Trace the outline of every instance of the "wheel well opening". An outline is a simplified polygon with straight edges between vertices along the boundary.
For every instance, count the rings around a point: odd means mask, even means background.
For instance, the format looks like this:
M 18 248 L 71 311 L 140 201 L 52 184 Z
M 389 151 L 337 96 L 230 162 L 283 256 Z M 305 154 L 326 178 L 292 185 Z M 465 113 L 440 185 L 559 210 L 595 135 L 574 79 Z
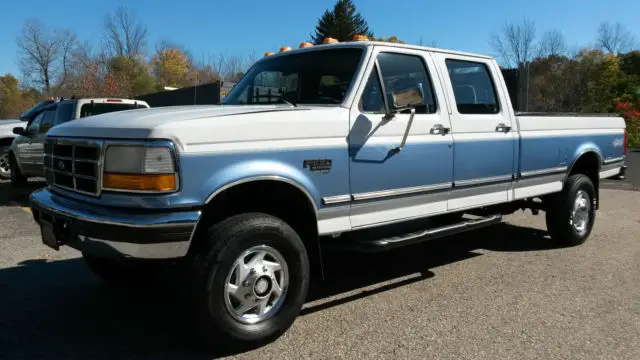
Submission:
M 15 138 L 4 138 L 0 139 L 0 148 L 2 147 L 9 146 L 11 145 L 14 139 Z
M 197 242 L 210 226 L 231 216 L 248 212 L 260 212 L 272 215 L 281 219 L 291 226 L 298 234 L 304 243 L 308 252 L 316 251 L 318 238 L 317 223 L 315 208 L 309 197 L 298 188 L 290 184 L 275 180 L 259 180 L 234 186 L 218 194 L 204 207 L 202 215 L 194 236 L 194 243 L 190 248 L 198 250 Z
M 581 155 L 576 161 L 570 170 L 568 176 L 576 174 L 581 174 L 585 175 L 590 178 L 596 190 L 596 196 L 599 197 L 599 174 L 601 162 L 600 157 L 596 152 L 588 152 Z

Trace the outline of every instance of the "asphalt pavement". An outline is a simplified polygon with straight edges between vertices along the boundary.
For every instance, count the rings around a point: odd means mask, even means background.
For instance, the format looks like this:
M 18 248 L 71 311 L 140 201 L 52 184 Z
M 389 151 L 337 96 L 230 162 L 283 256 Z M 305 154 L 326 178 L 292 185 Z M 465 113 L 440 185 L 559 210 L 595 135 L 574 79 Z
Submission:
M 0 183 L 0 359 L 131 359 L 207 359 L 221 357 L 291 359 L 314 358 L 501 359 L 635 359 L 640 357 L 640 249 L 637 234 L 640 230 L 640 192 L 620 190 L 640 188 L 635 165 L 625 181 L 608 180 L 604 182 L 596 225 L 589 241 L 582 246 L 565 248 L 556 247 L 546 234 L 543 216 L 534 216 L 528 211 L 508 216 L 504 224 L 471 233 L 378 254 L 327 254 L 326 280 L 312 283 L 309 298 L 301 315 L 285 335 L 268 346 L 236 354 L 219 353 L 212 338 L 212 349 L 205 350 L 195 345 L 182 315 L 180 302 L 171 286 L 145 292 L 127 292 L 106 286 L 88 271 L 76 251 L 66 248 L 57 253 L 41 244 L 38 229 L 24 205 L 30 189 L 15 191 L 6 183 Z

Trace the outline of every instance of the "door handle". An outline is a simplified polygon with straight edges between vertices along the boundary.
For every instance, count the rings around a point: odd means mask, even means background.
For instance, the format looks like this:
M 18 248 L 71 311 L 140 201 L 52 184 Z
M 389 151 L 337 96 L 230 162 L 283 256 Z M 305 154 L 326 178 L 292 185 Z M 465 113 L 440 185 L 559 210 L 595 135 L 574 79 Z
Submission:
M 510 131 L 511 130 L 511 126 L 508 126 L 503 123 L 499 123 L 495 129 L 496 132 L 501 132 L 506 133 Z
M 445 127 L 441 124 L 435 124 L 430 130 L 430 134 L 435 135 L 446 135 L 450 130 L 450 128 Z

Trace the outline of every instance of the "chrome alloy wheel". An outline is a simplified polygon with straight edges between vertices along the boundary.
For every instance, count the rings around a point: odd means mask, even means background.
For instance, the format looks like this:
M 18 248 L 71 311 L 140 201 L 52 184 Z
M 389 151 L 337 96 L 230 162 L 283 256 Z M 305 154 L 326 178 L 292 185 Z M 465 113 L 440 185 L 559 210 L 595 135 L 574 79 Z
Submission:
M 576 196 L 573 208 L 572 210 L 571 223 L 575 231 L 581 236 L 585 234 L 588 228 L 590 219 L 591 205 L 589 197 L 585 191 L 579 190 Z
M 233 318 L 243 323 L 254 324 L 273 316 L 279 310 L 285 298 L 289 277 L 287 265 L 283 256 L 274 248 L 264 245 L 260 245 L 251 248 L 242 253 L 235 261 L 225 281 L 224 295 L 226 308 Z

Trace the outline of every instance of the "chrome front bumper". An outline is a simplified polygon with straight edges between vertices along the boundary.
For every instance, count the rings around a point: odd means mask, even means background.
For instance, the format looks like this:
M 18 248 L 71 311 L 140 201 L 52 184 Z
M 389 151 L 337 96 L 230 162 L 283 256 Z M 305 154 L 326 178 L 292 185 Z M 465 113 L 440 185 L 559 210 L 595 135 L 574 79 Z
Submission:
M 35 221 L 41 226 L 44 240 L 46 234 L 54 234 L 54 244 L 51 243 L 51 236 L 47 235 L 46 244 L 54 248 L 64 244 L 81 251 L 108 257 L 120 256 L 144 259 L 168 259 L 182 257 L 186 255 L 201 212 L 197 210 L 167 212 L 163 209 L 147 210 L 102 207 L 81 202 L 58 195 L 47 188 L 33 192 L 30 196 L 30 205 Z

